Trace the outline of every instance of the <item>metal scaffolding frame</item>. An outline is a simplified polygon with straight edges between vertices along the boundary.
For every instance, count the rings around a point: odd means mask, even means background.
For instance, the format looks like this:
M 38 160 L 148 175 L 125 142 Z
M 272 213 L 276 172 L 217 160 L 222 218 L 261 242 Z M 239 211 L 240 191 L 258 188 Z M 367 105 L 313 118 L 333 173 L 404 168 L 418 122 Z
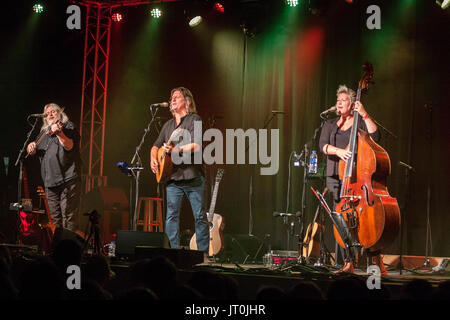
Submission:
M 146 1 L 126 0 L 108 1 L 99 1 L 85 0 L 71 2 L 82 5 L 86 8 L 85 31 L 84 59 L 83 66 L 82 88 L 80 126 L 80 150 L 83 167 L 82 177 L 83 183 L 83 192 L 87 193 L 97 186 L 107 186 L 107 177 L 103 175 L 103 169 L 106 115 L 107 105 L 107 90 L 108 80 L 111 20 L 112 10 L 116 7 L 166 2 L 176 2 L 180 0 Z
M 85 39 L 82 88 L 80 130 L 80 149 L 83 166 L 82 178 L 84 187 L 83 191 L 87 193 L 96 185 L 101 186 L 107 184 L 107 177 L 103 175 L 104 144 L 105 130 L 105 119 L 107 103 L 107 92 L 111 22 L 111 7 L 92 4 L 86 4 Z

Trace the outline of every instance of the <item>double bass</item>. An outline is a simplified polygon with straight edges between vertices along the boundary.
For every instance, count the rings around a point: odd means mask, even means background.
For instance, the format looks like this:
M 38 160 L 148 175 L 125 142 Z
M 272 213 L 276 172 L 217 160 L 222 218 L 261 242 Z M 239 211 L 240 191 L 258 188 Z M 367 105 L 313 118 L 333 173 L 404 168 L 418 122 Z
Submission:
M 339 176 L 342 182 L 340 197 L 340 201 L 336 206 L 335 211 L 342 215 L 354 240 L 358 241 L 364 249 L 373 252 L 380 250 L 390 245 L 397 235 L 400 227 L 400 211 L 396 198 L 390 196 L 386 184 L 387 177 L 391 171 L 391 165 L 388 153 L 379 145 L 372 140 L 368 133 L 358 128 L 360 117 L 358 111 L 353 111 L 353 124 L 349 144 L 346 149 L 351 151 L 352 155 L 347 162 L 340 160 L 339 165 Z M 373 76 L 373 66 L 367 61 L 364 65 L 365 73 L 359 82 L 356 100 L 361 101 L 361 94 L 366 92 Z M 334 234 L 339 245 L 345 249 L 346 245 L 340 236 L 338 230 L 334 226 Z

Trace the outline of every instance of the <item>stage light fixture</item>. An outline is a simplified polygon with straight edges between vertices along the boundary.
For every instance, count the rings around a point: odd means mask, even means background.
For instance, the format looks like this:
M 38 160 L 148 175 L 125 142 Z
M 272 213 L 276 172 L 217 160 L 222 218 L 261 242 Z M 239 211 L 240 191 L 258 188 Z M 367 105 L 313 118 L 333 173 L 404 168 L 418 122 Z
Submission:
M 34 4 L 33 7 L 33 11 L 38 14 L 42 13 L 44 11 L 44 7 L 41 4 L 37 3 L 38 4 Z
M 223 13 L 225 12 L 225 8 L 223 4 L 219 2 L 216 2 L 214 5 L 214 10 L 218 12 Z
M 436 1 L 437 4 L 444 10 L 448 8 L 449 6 L 450 8 L 450 0 L 446 0 L 442 1 Z
M 299 0 L 286 0 L 286 4 L 291 7 L 295 7 L 298 6 L 299 2 Z
M 161 17 L 162 17 L 163 13 L 163 11 L 158 8 L 153 8 L 150 13 L 152 17 L 152 18 L 156 18 L 157 19 Z
M 204 19 L 200 16 L 195 16 L 189 20 L 189 25 L 190 27 L 194 27 L 200 24 L 203 20 Z
M 112 20 L 115 22 L 120 22 L 124 19 L 123 18 L 122 14 L 115 12 L 117 13 L 113 13 L 112 16 Z

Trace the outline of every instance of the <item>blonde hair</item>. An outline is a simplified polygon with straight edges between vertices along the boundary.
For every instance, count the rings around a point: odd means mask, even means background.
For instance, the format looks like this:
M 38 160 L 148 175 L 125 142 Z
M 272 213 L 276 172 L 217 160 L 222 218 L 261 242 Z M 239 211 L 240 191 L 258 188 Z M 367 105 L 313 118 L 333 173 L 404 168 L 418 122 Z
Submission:
M 356 100 L 356 92 L 353 90 L 349 88 L 345 85 L 340 85 L 338 89 L 337 90 L 337 94 L 335 95 L 339 96 L 341 94 L 347 94 L 349 97 L 352 105 L 353 104 L 354 104 Z
M 183 96 L 186 101 L 186 108 L 187 114 L 196 113 L 197 113 L 195 101 L 191 92 L 189 89 L 182 87 L 178 87 L 171 90 L 170 101 L 171 101 L 173 94 L 175 91 L 179 91 Z M 173 114 L 172 108 L 170 108 L 171 113 Z
M 44 106 L 44 113 L 46 113 L 46 109 L 49 107 L 52 107 L 58 114 L 61 122 L 64 124 L 69 120 L 67 115 L 66 115 L 61 107 L 55 103 L 49 103 Z M 48 118 L 43 118 L 43 124 L 41 128 L 41 131 L 46 129 L 48 128 L 50 124 L 47 119 Z

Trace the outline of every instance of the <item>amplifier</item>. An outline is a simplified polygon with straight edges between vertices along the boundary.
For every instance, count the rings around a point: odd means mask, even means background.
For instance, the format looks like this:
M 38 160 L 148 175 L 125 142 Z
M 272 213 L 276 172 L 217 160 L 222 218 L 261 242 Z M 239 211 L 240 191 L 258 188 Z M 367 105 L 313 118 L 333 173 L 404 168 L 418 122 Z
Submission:
M 269 268 L 282 266 L 290 262 L 294 262 L 297 261 L 298 257 L 298 253 L 299 252 L 295 251 L 272 250 L 268 253 L 264 256 L 264 266 Z

